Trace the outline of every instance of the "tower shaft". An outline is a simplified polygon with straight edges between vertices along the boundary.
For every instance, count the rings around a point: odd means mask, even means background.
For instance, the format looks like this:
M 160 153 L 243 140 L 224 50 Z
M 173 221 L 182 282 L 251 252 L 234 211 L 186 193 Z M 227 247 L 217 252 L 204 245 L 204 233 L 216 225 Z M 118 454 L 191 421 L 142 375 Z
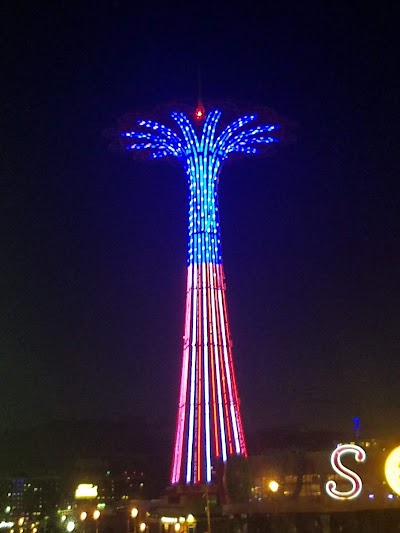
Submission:
M 188 484 L 211 483 L 212 469 L 218 461 L 225 461 L 232 455 L 247 455 L 239 406 L 239 401 L 232 356 L 232 347 L 227 310 L 225 278 L 222 261 L 217 192 L 219 163 L 206 154 L 195 155 L 187 159 L 187 171 L 189 186 L 189 237 L 184 341 L 179 402 L 171 482 Z

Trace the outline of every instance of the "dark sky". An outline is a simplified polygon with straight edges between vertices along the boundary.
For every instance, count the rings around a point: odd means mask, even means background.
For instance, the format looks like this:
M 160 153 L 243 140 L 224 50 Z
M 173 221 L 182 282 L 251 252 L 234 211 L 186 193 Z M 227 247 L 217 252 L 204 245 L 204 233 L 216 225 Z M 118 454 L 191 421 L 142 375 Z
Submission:
M 20 426 L 63 417 L 115 417 L 141 415 L 153 418 L 173 434 L 178 391 L 186 267 L 186 181 L 182 170 L 168 162 L 148 163 L 110 152 L 102 132 L 128 111 L 152 108 L 163 102 L 197 101 L 197 65 L 202 67 L 204 100 L 235 100 L 247 112 L 253 103 L 270 106 L 298 123 L 297 144 L 280 149 L 272 158 L 247 158 L 225 168 L 221 176 L 220 191 L 224 261 L 236 368 L 246 429 L 296 424 L 312 428 L 351 429 L 353 415 L 361 416 L 362 428 L 400 426 L 399 160 L 398 3 L 356 3 L 351 7 L 321 1 L 316 9 L 299 2 L 264 8 L 242 2 L 240 9 L 230 4 L 157 4 L 119 1 L 6 3 L 2 3 L 2 120 L 0 222 L 0 427 Z

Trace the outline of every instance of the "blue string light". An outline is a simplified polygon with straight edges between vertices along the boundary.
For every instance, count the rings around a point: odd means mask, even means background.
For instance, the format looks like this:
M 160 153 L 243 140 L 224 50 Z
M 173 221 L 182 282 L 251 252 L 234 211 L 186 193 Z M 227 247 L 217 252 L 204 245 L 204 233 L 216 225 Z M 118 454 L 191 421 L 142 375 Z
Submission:
M 207 262 L 218 264 L 222 262 L 217 191 L 219 174 L 222 162 L 232 153 L 257 154 L 259 146 L 278 142 L 278 138 L 272 136 L 279 126 L 272 124 L 262 124 L 248 129 L 248 125 L 256 121 L 257 115 L 245 115 L 228 124 L 216 138 L 217 127 L 222 115 L 221 111 L 216 109 L 209 112 L 205 118 L 200 137 L 188 117 L 182 112 L 172 112 L 171 117 L 179 129 L 179 133 L 164 125 L 152 120 L 137 120 L 138 129 L 121 133 L 121 137 L 127 138 L 126 150 L 140 150 L 149 151 L 152 159 L 174 156 L 182 160 L 188 178 L 189 190 L 189 223 L 188 264 Z

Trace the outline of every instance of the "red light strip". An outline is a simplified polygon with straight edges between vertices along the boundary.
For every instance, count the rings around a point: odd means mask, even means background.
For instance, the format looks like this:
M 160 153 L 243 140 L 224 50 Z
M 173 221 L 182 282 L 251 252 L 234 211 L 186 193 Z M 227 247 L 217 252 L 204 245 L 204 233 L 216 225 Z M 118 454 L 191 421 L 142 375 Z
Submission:
M 239 406 L 239 400 L 233 364 L 231 340 L 227 312 L 224 274 L 222 265 L 210 262 L 194 264 L 188 267 L 187 294 L 186 299 L 184 347 L 175 445 L 171 483 L 179 483 L 185 474 L 187 483 L 203 483 L 211 480 L 211 457 L 221 457 L 224 462 L 229 455 L 247 455 Z M 195 248 L 204 251 L 206 240 L 200 239 Z
M 194 436 L 195 429 L 194 425 L 195 411 L 195 385 L 196 363 L 196 346 L 197 340 L 196 336 L 197 332 L 196 326 L 197 308 L 197 263 L 194 263 L 192 277 L 192 286 L 193 302 L 191 312 L 192 310 L 192 335 L 191 339 L 190 388 L 189 410 L 188 433 L 186 467 L 186 483 L 190 483 L 192 480 L 192 475 Z
M 229 365 L 229 355 L 228 353 L 231 349 L 231 345 L 230 340 L 227 335 L 227 332 L 225 328 L 227 321 L 227 314 L 225 304 L 223 297 L 225 292 L 225 283 L 222 265 L 220 265 L 219 268 L 220 283 L 223 290 L 220 290 L 218 296 L 220 312 L 222 317 L 221 321 L 221 325 L 223 344 L 222 348 L 223 354 L 223 360 L 226 380 L 227 382 L 227 392 L 229 397 L 228 404 L 229 413 L 232 426 L 234 441 L 230 440 L 230 445 L 235 446 L 233 453 L 240 454 L 240 449 L 237 428 L 237 424 L 235 408 L 232 387 L 230 370 Z
M 189 354 L 190 347 L 189 343 L 190 337 L 190 321 L 192 301 L 192 274 L 193 266 L 189 264 L 187 275 L 186 311 L 185 316 L 184 341 L 183 359 L 181 373 L 180 395 L 179 400 L 178 415 L 175 440 L 176 444 L 173 462 L 172 477 L 171 483 L 176 483 L 180 476 L 181 472 L 183 445 L 183 435 L 185 423 L 187 396 L 188 376 Z
M 233 396 L 235 411 L 240 449 L 240 453 L 246 457 L 247 457 L 247 451 L 245 443 L 244 434 L 241 416 L 239 406 L 240 408 L 240 403 L 238 394 L 238 390 L 236 380 L 236 374 L 234 370 L 232 352 L 232 347 L 230 330 L 229 321 L 227 315 L 226 292 L 225 290 L 223 293 L 223 299 L 226 316 L 226 325 L 227 333 L 229 341 L 229 352 L 228 352 L 230 372 L 231 376 Z
M 229 401 L 227 387 L 226 371 L 223 357 L 224 343 L 223 334 L 222 336 L 223 326 L 222 322 L 224 319 L 219 302 L 219 296 L 223 288 L 218 265 L 216 268 L 217 287 L 216 294 L 216 302 L 218 323 L 219 353 L 219 364 L 221 375 L 223 398 L 224 421 L 226 425 L 226 431 L 228 450 L 229 455 L 233 455 L 233 446 L 232 429 L 229 410 Z

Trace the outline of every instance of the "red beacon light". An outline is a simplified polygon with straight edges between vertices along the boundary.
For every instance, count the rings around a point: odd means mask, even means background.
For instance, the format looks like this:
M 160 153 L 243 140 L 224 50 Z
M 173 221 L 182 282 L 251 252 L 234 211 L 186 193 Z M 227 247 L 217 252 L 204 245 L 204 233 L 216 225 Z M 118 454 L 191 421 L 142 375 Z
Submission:
M 205 113 L 205 109 L 202 103 L 200 101 L 195 111 L 195 116 L 197 120 L 202 120 L 200 119 L 204 118 Z

